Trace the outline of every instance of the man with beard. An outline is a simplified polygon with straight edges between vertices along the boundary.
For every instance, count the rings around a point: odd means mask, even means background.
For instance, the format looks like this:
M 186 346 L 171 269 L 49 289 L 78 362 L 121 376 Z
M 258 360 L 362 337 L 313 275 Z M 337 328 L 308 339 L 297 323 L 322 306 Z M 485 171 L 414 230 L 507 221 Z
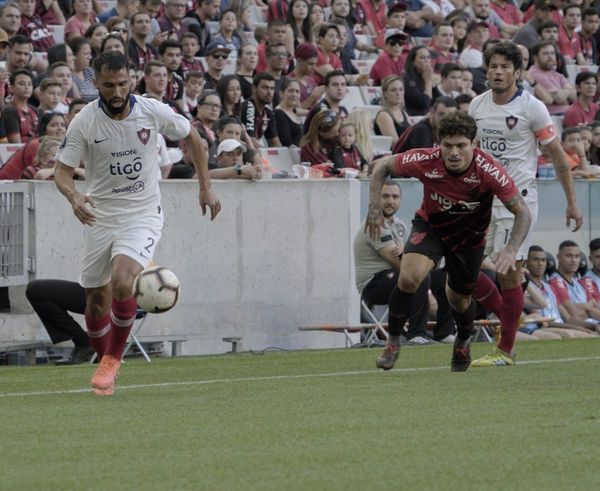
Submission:
M 340 70 L 335 70 L 328 73 L 325 78 L 325 95 L 319 102 L 312 107 L 308 114 L 304 123 L 304 133 L 308 132 L 312 118 L 323 109 L 330 109 L 337 113 L 341 120 L 347 119 L 348 111 L 341 103 L 347 93 L 347 81 L 345 73 Z
M 273 110 L 269 107 L 272 103 L 275 90 L 275 79 L 269 72 L 262 72 L 254 76 L 253 83 L 253 94 L 251 98 L 243 103 L 241 107 L 241 120 L 255 148 L 259 147 L 259 141 L 264 135 L 270 147 L 280 147 L 281 145 L 275 124 L 275 120 Z
M 200 187 L 199 202 L 204 214 L 208 205 L 213 220 L 220 211 L 220 203 L 211 188 L 206 152 L 197 131 L 192 131 L 189 121 L 161 102 L 130 94 L 128 61 L 122 54 L 113 51 L 101 53 L 94 61 L 95 84 L 99 91 L 99 100 L 88 104 L 72 122 L 59 152 L 55 178 L 56 186 L 68 200 L 77 219 L 84 224 L 84 263 L 79 283 L 86 289 L 86 304 L 85 317 L 90 343 L 98 355 L 99 365 L 91 380 L 96 395 L 112 395 L 125 344 L 136 315 L 137 306 L 132 291 L 133 279 L 149 264 L 161 235 L 163 220 L 158 182 L 157 135 L 162 134 L 174 140 L 186 139 L 196 168 Z M 81 161 L 86 163 L 87 194 L 80 193 L 75 187 L 73 176 Z

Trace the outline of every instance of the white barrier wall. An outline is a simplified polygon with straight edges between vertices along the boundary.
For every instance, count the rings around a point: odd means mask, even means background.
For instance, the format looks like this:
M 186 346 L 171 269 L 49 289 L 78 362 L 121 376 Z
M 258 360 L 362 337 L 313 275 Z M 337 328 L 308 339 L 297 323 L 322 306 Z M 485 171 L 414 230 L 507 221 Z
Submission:
M 149 316 L 143 334 L 186 335 L 190 340 L 183 345 L 183 354 L 223 353 L 231 348 L 221 340 L 227 336 L 241 336 L 243 350 L 260 350 L 270 347 L 290 349 L 340 347 L 345 343 L 342 335 L 299 331 L 296 327 L 313 323 L 357 321 L 359 314 L 359 298 L 355 288 L 351 248 L 360 218 L 360 185 L 356 180 L 274 180 L 259 182 L 237 181 L 214 182 L 214 186 L 224 208 L 214 223 L 202 216 L 198 202 L 198 184 L 194 181 L 161 181 L 166 224 L 155 258 L 157 264 L 166 266 L 175 271 L 183 285 L 179 304 L 172 312 Z M 82 227 L 75 218 L 68 204 L 52 183 L 32 183 L 35 195 L 35 209 L 30 220 L 32 252 L 36 259 L 36 278 L 76 279 L 80 268 Z

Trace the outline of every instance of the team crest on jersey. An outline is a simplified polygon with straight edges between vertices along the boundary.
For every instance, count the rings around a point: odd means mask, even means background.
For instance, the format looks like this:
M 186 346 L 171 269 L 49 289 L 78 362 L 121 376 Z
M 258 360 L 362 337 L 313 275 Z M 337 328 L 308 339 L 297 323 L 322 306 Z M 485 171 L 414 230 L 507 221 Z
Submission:
M 506 124 L 509 130 L 511 130 L 516 126 L 518 122 L 518 118 L 514 116 L 507 116 L 506 119 Z
M 150 130 L 144 128 L 136 132 L 138 136 L 138 137 L 142 144 L 146 145 L 149 140 L 150 136 Z

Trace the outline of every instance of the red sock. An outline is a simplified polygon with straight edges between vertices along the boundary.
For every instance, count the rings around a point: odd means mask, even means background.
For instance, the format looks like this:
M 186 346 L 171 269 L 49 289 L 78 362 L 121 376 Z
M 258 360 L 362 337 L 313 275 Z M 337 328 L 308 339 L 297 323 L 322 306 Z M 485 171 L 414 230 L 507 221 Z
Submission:
M 132 326 L 135 320 L 137 309 L 137 305 L 133 296 L 124 300 L 118 300 L 113 298 L 110 317 L 112 328 L 109 345 L 106 353 L 111 355 L 120 360 L 123 354 L 124 348 Z
M 510 289 L 503 289 L 501 293 L 503 301 L 503 305 L 500 318 L 501 324 L 501 336 L 498 348 L 507 353 L 511 353 L 513 349 L 519 322 L 519 319 L 524 308 L 524 295 L 521 285 Z
M 502 309 L 503 299 L 495 283 L 484 273 L 480 272 L 475 292 L 473 293 L 473 297 L 489 311 L 495 314 L 500 319 Z
M 111 324 L 110 317 L 108 313 L 100 319 L 93 319 L 86 308 L 84 312 L 87 329 L 87 332 L 90 343 L 97 355 L 99 361 L 101 360 L 108 347 L 111 329 Z

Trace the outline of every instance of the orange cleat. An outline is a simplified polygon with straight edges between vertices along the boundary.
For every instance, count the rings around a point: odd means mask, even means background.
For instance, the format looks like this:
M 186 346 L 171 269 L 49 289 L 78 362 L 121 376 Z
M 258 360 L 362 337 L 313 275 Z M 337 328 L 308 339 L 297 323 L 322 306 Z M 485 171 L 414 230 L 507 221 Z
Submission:
M 91 380 L 92 386 L 96 395 L 112 395 L 114 392 L 115 381 L 120 367 L 121 362 L 112 355 L 104 355 L 98 367 Z

